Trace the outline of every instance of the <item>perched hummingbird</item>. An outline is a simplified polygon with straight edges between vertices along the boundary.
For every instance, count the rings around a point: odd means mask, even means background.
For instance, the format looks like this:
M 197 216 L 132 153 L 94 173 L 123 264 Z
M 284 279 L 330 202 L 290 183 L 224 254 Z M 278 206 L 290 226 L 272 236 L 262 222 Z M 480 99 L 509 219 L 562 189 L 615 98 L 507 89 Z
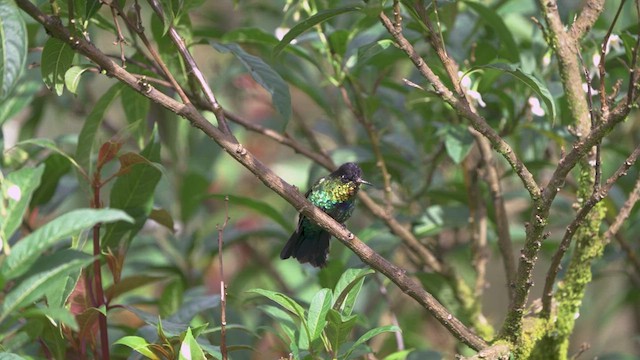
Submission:
M 370 183 L 362 179 L 362 171 L 357 164 L 349 162 L 342 165 L 335 171 L 315 182 L 305 195 L 311 203 L 318 207 L 342 225 L 351 215 L 355 206 L 355 198 L 361 184 L 371 185 Z M 290 257 L 296 258 L 300 263 L 309 263 L 316 267 L 322 267 L 326 265 L 329 249 L 330 234 L 313 221 L 301 215 L 296 229 L 287 242 L 280 254 L 280 259 L 286 259 Z

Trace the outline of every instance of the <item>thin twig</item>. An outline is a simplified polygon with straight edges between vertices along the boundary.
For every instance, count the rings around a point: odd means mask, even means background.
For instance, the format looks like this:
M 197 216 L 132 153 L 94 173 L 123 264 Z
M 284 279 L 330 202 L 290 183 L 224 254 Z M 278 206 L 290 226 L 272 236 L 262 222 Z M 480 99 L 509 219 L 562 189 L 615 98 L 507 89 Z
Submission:
M 509 144 L 492 129 L 483 117 L 472 111 L 467 102 L 455 95 L 448 89 L 417 52 L 411 43 L 405 38 L 403 34 L 395 29 L 390 19 L 382 11 L 379 15 L 379 17 L 383 25 L 395 40 L 400 48 L 407 54 L 418 70 L 431 84 L 434 88 L 435 93 L 454 108 L 459 114 L 470 121 L 471 125 L 478 131 L 488 138 L 493 148 L 501 154 L 507 161 L 521 180 L 532 198 L 536 200 L 540 198 L 540 189 L 531 173 L 521 160 L 517 156 Z
M 585 65 L 581 52 L 579 50 L 577 54 L 584 73 L 585 79 L 587 86 L 587 99 L 592 131 L 597 126 L 598 122 L 596 117 L 592 99 L 592 84 L 591 77 L 588 70 Z M 596 150 L 594 162 L 594 180 L 592 193 L 595 193 L 599 190 L 601 181 L 601 147 L 599 142 L 596 146 Z M 603 118 L 605 118 L 605 105 L 601 104 L 601 113 Z M 600 78 L 603 83 L 605 78 Z M 608 110 L 606 110 L 606 114 L 608 117 Z M 605 91 L 602 87 L 600 91 Z M 606 95 L 604 98 L 606 103 Z
M 193 74 L 205 95 L 205 97 L 211 106 L 218 122 L 218 125 L 222 132 L 233 137 L 232 133 L 227 123 L 224 110 L 217 100 L 207 81 L 187 47 L 184 41 L 172 24 L 169 24 L 169 34 L 172 40 L 177 47 L 188 68 L 189 72 Z M 148 0 L 148 2 L 156 14 L 165 22 L 161 6 L 157 0 Z
M 384 188 L 383 187 L 386 210 L 391 216 L 393 210 L 392 197 L 391 178 L 381 150 L 379 135 L 371 121 L 365 115 L 359 100 L 355 87 L 347 76 L 347 81 L 352 87 L 356 101 L 356 106 L 352 103 L 346 88 L 341 85 L 340 90 L 343 100 L 356 119 L 365 129 L 369 138 L 374 155 L 376 159 L 376 165 L 379 169 L 382 175 Z
M 159 55 L 158 51 L 152 46 L 140 24 L 133 24 L 124 12 L 116 0 L 112 0 L 108 3 L 111 8 L 115 9 L 117 14 L 126 22 L 128 27 L 133 30 L 141 40 L 151 55 L 154 61 L 160 68 L 165 76 L 171 83 L 173 88 L 178 94 L 185 105 L 192 103 L 186 95 L 184 91 Z M 137 18 L 139 22 L 141 18 L 141 14 L 137 13 Z M 148 88 L 139 83 L 139 85 L 145 88 L 144 90 L 148 92 Z M 133 8 L 138 12 L 141 9 L 137 6 Z
M 606 182 L 599 191 L 591 195 L 589 199 L 584 204 L 568 227 L 553 258 L 547 274 L 542 297 L 543 308 L 542 313 L 545 317 L 550 316 L 551 312 L 552 289 L 559 271 L 562 259 L 565 253 L 569 248 L 573 236 L 578 228 L 583 222 L 591 210 L 603 199 L 607 196 L 610 190 L 620 177 L 626 175 L 628 170 L 636 161 L 640 153 L 640 146 L 638 146 L 626 160 Z
M 225 196 L 224 200 L 225 206 L 225 219 L 222 225 L 216 224 L 216 228 L 218 232 L 218 254 L 219 262 L 220 284 L 220 294 L 221 316 L 221 332 L 220 349 L 223 360 L 227 360 L 228 358 L 226 340 L 226 291 L 227 287 L 224 280 L 223 253 L 222 251 L 223 247 L 223 233 L 230 219 L 228 215 L 228 209 L 229 197 Z
M 463 162 L 463 169 L 465 173 L 465 182 L 467 189 L 469 207 L 470 213 L 469 218 L 471 231 L 472 249 L 472 262 L 476 272 L 475 289 L 474 297 L 480 299 L 486 286 L 486 268 L 489 257 L 489 251 L 487 243 L 487 214 L 485 205 L 482 197 L 478 179 L 480 170 L 483 162 L 479 159 L 473 159 L 468 155 Z
M 496 226 L 498 238 L 498 247 L 501 253 L 506 278 L 509 300 L 514 297 L 513 286 L 515 283 L 516 268 L 513 253 L 513 246 L 509 228 L 509 221 L 503 196 L 503 193 L 500 181 L 500 176 L 492 153 L 488 141 L 480 135 L 476 130 L 470 131 L 474 136 L 478 145 L 480 153 L 484 161 L 486 169 L 486 176 L 484 177 L 489 187 L 494 207 Z
M 269 188 L 291 204 L 304 215 L 330 233 L 360 257 L 361 260 L 384 275 L 397 285 L 403 292 L 411 297 L 430 313 L 459 340 L 476 350 L 487 348 L 488 344 L 467 327 L 414 280 L 406 274 L 405 270 L 391 263 L 373 250 L 342 225 L 321 210 L 314 206 L 293 186 L 287 183 L 259 160 L 234 138 L 230 137 L 214 126 L 190 103 L 181 103 L 153 88 L 142 89 L 138 79 L 115 63 L 92 44 L 81 38 L 75 45 L 74 50 L 90 59 L 110 75 L 167 109 L 183 117 L 211 138 L 232 157 L 250 171 Z M 43 25 L 50 35 L 68 44 L 70 33 L 58 19 L 44 14 L 28 0 L 16 0 L 16 4 L 31 17 Z
M 614 18 L 610 24 L 606 34 L 602 42 L 600 52 L 600 57 L 598 65 L 599 77 L 600 81 L 599 92 L 600 90 L 601 112 L 602 118 L 607 118 L 609 111 L 609 105 L 607 99 L 606 86 L 605 88 L 606 80 L 605 82 L 606 72 L 605 63 L 607 46 L 614 27 L 618 20 L 619 16 L 626 1 L 627 0 L 621 0 L 617 11 Z
M 393 305 L 392 300 L 389 296 L 388 291 L 383 282 L 376 274 L 374 278 L 378 284 L 378 289 L 383 298 L 384 298 L 388 305 L 387 307 L 391 318 L 391 323 L 396 326 L 400 327 Z M 401 331 L 394 332 L 396 340 L 396 351 L 401 351 L 405 349 L 405 345 L 403 335 Z
M 122 33 L 117 14 L 115 7 L 110 7 L 117 34 L 116 35 L 116 39 L 113 44 L 115 45 L 119 45 L 120 50 L 120 54 L 121 66 L 126 69 L 126 59 L 124 51 L 124 45 L 127 43 Z
M 640 178 L 638 178 L 633 189 L 624 204 L 619 211 L 614 220 L 603 236 L 604 243 L 609 243 L 614 236 L 618 233 L 621 227 L 624 222 L 629 216 L 633 208 L 640 197 Z

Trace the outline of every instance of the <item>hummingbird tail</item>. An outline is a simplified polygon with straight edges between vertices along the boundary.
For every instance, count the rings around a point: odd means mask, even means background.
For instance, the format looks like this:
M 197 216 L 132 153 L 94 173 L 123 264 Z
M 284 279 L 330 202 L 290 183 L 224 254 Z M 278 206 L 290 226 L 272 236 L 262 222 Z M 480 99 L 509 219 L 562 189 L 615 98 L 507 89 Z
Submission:
M 324 267 L 326 264 L 329 251 L 329 242 L 332 235 L 327 232 L 322 230 L 320 231 L 315 231 L 307 235 L 300 225 L 297 230 L 290 237 L 280 254 L 280 259 L 286 259 L 290 257 L 296 258 L 301 263 L 309 263 L 316 267 Z

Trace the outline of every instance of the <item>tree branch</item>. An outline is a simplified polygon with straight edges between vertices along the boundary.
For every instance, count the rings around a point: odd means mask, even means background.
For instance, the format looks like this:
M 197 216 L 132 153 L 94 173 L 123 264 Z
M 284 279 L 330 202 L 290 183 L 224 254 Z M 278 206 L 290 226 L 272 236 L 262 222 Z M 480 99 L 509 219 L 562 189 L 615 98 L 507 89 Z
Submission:
M 469 120 L 474 129 L 478 131 L 489 140 L 493 148 L 504 157 L 519 177 L 533 200 L 536 201 L 540 198 L 541 192 L 532 174 L 514 152 L 508 143 L 501 138 L 498 133 L 489 126 L 485 119 L 471 109 L 465 99 L 456 96 L 452 91 L 448 89 L 440 79 L 431 69 L 417 52 L 409 41 L 404 36 L 400 30 L 396 28 L 391 20 L 382 11 L 379 15 L 379 17 L 383 25 L 391 35 L 399 46 L 408 56 L 414 64 L 417 69 L 434 88 L 436 94 L 443 100 L 450 105 L 463 117 Z
M 16 0 L 17 5 L 34 19 L 42 24 L 51 35 L 72 46 L 76 51 L 85 56 L 98 65 L 109 75 L 126 84 L 154 102 L 185 118 L 195 127 L 201 130 L 223 148 L 226 152 L 259 178 L 267 186 L 291 204 L 305 216 L 318 223 L 323 229 L 327 230 L 361 258 L 367 264 L 382 273 L 398 286 L 403 292 L 411 297 L 427 310 L 458 339 L 477 351 L 488 347 L 487 343 L 475 334 L 426 291 L 407 275 L 405 270 L 389 262 L 365 244 L 347 229 L 321 210 L 314 206 L 294 187 L 286 182 L 261 162 L 243 146 L 214 126 L 190 103 L 182 104 L 147 84 L 142 87 L 140 80 L 115 63 L 92 44 L 82 39 L 70 40 L 70 33 L 63 27 L 59 18 L 49 16 L 43 13 L 28 0 Z
M 607 196 L 610 190 L 620 177 L 626 175 L 628 170 L 636 161 L 640 153 L 640 146 L 638 146 L 626 160 L 598 191 L 594 192 L 588 200 L 584 204 L 568 227 L 553 258 L 547 274 L 542 297 L 543 308 L 542 312 L 542 316 L 549 318 L 551 311 L 552 289 L 559 271 L 562 258 L 569 247 L 573 236 L 581 225 L 594 206 Z
M 569 31 L 569 35 L 573 40 L 577 42 L 590 30 L 597 20 L 604 9 L 605 0 L 589 0 L 584 5 L 582 10 L 572 25 Z

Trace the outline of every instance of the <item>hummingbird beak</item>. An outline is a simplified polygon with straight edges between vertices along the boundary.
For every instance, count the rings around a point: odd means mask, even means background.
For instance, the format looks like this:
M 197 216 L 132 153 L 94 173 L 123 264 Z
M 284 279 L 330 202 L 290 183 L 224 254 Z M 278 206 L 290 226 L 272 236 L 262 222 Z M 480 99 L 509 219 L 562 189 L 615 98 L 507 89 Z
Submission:
M 360 184 L 363 184 L 373 186 L 371 185 L 374 185 L 369 182 L 363 179 L 359 179 L 356 181 Z

